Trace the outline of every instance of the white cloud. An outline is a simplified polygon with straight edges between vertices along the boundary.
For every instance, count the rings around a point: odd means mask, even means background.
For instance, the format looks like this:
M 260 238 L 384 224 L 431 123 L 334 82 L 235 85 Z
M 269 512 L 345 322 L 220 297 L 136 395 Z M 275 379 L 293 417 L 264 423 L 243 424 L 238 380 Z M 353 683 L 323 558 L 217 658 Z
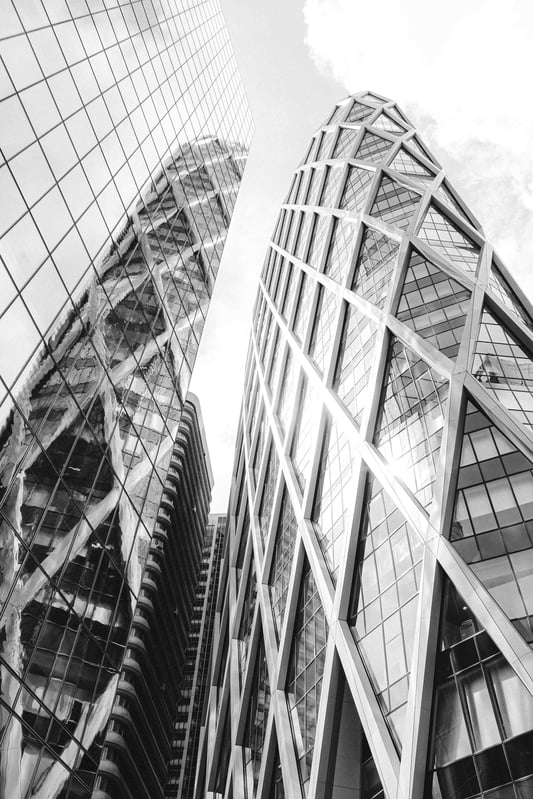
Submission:
M 445 4 L 429 4 L 424 0 L 389 0 L 367 3 L 350 0 L 305 0 L 304 9 L 307 45 L 318 68 L 341 82 L 350 93 L 368 88 L 397 100 L 450 175 L 453 184 L 470 206 L 505 262 L 533 298 L 533 107 L 529 98 L 529 82 L 533 67 L 533 6 L 522 0 L 509 0 L 505 4 L 496 0 L 450 0 Z

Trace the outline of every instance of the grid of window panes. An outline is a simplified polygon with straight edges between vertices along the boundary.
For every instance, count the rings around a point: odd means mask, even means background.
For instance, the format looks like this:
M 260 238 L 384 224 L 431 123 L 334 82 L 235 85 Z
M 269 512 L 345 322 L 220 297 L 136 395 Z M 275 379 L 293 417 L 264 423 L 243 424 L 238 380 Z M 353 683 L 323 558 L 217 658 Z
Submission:
M 428 776 L 428 794 L 439 799 L 454 799 L 459 795 L 473 797 L 505 796 L 511 799 L 523 799 L 533 792 L 533 698 L 453 585 L 447 582 L 443 599 L 440 650 L 436 667 L 433 748 L 431 755 L 432 774 Z
M 301 782 L 305 783 L 309 778 L 312 761 L 323 670 L 327 632 L 327 625 L 313 575 L 308 564 L 305 564 L 299 596 L 291 648 L 291 657 L 287 687 L 287 695 L 295 746 L 298 754 Z
M 375 479 L 369 482 L 360 536 L 358 558 L 358 570 L 354 577 L 351 620 L 361 654 L 397 746 L 401 749 L 403 734 L 403 721 L 409 689 L 410 656 L 413 647 L 421 572 L 422 542 L 414 530 L 408 525 L 400 512 Z
M 0 517 L 2 548 L 2 634 L 7 636 L 1 657 L 0 793 L 41 796 L 90 794 L 137 598 L 142 593 L 141 578 L 156 523 L 164 482 L 171 465 L 172 448 L 250 142 L 251 120 L 220 8 L 216 0 L 145 6 L 138 2 L 112 3 L 90 11 L 87 4 L 8 1 L 3 5 L 0 56 L 3 65 L 0 188 L 2 207 L 0 234 Z
M 277 529 L 270 578 L 270 593 L 272 610 L 276 626 L 276 632 L 279 640 L 282 627 L 292 565 L 297 529 L 297 522 L 291 501 L 285 488 L 282 497 L 282 504 Z
M 210 135 L 248 147 L 251 134 L 251 120 L 218 0 L 173 2 L 146 10 L 141 2 L 111 3 L 92 11 L 84 4 L 17 3 L 5 0 L 0 51 L 5 70 L 0 109 L 3 122 L 0 143 L 4 159 L 0 171 L 0 193 L 3 199 L 0 235 L 0 296 L 0 336 L 5 346 L 1 363 L 0 418 L 5 418 L 11 403 L 8 393 L 24 382 L 25 366 L 63 308 L 72 305 L 71 294 L 78 300 L 91 267 L 109 248 L 110 236 L 121 235 L 126 213 L 165 159 L 176 152 L 177 144 Z M 234 169 L 241 170 L 245 153 L 241 152 L 217 170 L 223 207 L 231 213 L 236 196 Z
M 498 616 L 500 635 L 520 649 L 520 674 L 533 692 L 528 644 L 531 639 L 531 521 L 527 484 L 533 470 L 533 437 L 529 434 L 531 353 L 530 306 L 488 251 L 483 233 L 398 107 L 370 93 L 363 93 L 340 104 L 317 131 L 293 179 L 278 218 L 258 290 L 244 400 L 244 420 L 262 406 L 264 430 L 257 424 L 243 452 L 253 509 L 245 535 L 252 538 L 258 585 L 266 587 L 256 615 L 264 640 L 270 679 L 286 691 L 272 692 L 271 725 L 263 750 L 274 753 L 280 740 L 285 795 L 314 798 L 314 791 L 335 795 L 337 777 L 366 798 L 397 796 L 399 778 L 406 799 L 443 796 L 420 784 L 424 761 L 431 782 L 434 769 L 427 757 L 433 743 L 418 732 L 434 701 L 432 676 L 421 658 L 435 659 L 442 592 L 439 568 L 468 582 L 475 600 L 483 605 L 494 599 L 505 613 Z M 487 444 L 469 460 L 461 451 L 467 392 L 500 432 L 490 453 Z M 324 657 L 314 658 L 314 640 L 301 642 L 315 609 L 303 612 L 302 582 L 310 579 L 330 630 L 331 669 L 324 673 Z M 278 480 L 273 478 L 267 441 L 276 453 Z M 239 725 L 243 724 L 245 701 L 235 696 Z M 510 798 L 522 799 L 515 770 Z M 269 791 L 274 795 L 270 764 L 263 763 Z M 348 760 L 357 761 L 357 770 L 346 778 Z M 345 680 L 350 703 L 338 693 Z M 321 684 L 321 703 L 315 694 L 306 692 Z

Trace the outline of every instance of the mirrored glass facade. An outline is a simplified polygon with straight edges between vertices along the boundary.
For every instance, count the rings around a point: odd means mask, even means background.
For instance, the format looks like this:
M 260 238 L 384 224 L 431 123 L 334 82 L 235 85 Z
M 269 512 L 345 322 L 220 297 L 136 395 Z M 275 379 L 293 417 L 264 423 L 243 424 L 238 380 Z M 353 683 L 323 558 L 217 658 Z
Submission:
M 162 522 L 170 512 L 161 502 L 168 475 L 180 480 L 174 449 L 184 402 L 245 163 L 252 125 L 224 20 L 217 0 L 159 3 L 7 2 L 2 6 L 0 176 L 0 577 L 0 795 L 10 797 L 90 796 L 124 663 L 137 651 L 128 638 L 138 608 L 154 599 Z M 155 760 L 146 795 L 157 797 L 167 765 Z M 137 724 L 147 723 L 129 709 Z
M 196 798 L 238 796 L 340 799 L 523 799 L 532 795 L 533 733 L 533 563 L 532 308 L 407 118 L 393 102 L 367 91 L 341 102 L 313 137 L 306 156 L 295 172 L 265 259 L 254 314 L 230 504 L 228 569 L 219 594 L 219 647 L 205 731 L 204 780 Z M 270 697 L 250 780 L 248 687 L 258 685 L 256 652 L 265 653 Z M 253 575 L 254 605 L 250 603 L 249 575 Z M 231 755 L 226 737 L 231 727 Z

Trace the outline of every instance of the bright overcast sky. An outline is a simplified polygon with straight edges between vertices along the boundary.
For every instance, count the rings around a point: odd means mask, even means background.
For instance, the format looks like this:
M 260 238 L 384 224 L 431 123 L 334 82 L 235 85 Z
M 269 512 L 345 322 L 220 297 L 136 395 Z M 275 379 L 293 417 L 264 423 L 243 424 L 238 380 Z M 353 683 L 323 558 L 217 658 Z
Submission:
M 254 0 L 221 0 L 255 121 L 256 133 L 203 337 L 191 388 L 200 397 L 215 480 L 212 509 L 223 513 L 227 507 L 252 308 L 257 281 L 273 226 L 293 173 L 312 134 L 341 97 L 368 88 L 398 101 L 410 118 L 482 225 L 501 257 L 526 290 L 533 298 L 533 114 L 528 90 L 533 69 L 533 5 L 526 0 L 449 0 L 443 5 L 414 0 L 382 0 L 381 4 L 350 0 Z

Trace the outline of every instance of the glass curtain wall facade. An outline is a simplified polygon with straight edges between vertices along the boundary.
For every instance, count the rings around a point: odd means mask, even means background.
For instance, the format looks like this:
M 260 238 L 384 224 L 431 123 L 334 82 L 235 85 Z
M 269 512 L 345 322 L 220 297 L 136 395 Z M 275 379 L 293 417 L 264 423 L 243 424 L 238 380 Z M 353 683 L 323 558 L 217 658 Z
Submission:
M 407 118 L 393 102 L 367 91 L 342 101 L 315 134 L 282 207 L 263 268 L 254 314 L 229 511 L 229 561 L 218 599 L 218 636 L 207 721 L 204 768 L 196 790 L 199 797 L 296 797 L 344 799 L 523 799 L 533 795 L 533 557 L 532 308 L 485 238 L 483 231 Z
M 205 3 L 108 3 L 100 10 L 81 3 L 4 3 L 0 54 L 3 69 L 0 185 L 3 206 L 0 239 L 0 542 L 1 556 L 0 611 L 0 794 L 8 797 L 90 796 L 142 585 L 144 567 L 152 547 L 162 495 L 194 361 L 250 141 L 251 122 L 220 6 L 211 0 Z

